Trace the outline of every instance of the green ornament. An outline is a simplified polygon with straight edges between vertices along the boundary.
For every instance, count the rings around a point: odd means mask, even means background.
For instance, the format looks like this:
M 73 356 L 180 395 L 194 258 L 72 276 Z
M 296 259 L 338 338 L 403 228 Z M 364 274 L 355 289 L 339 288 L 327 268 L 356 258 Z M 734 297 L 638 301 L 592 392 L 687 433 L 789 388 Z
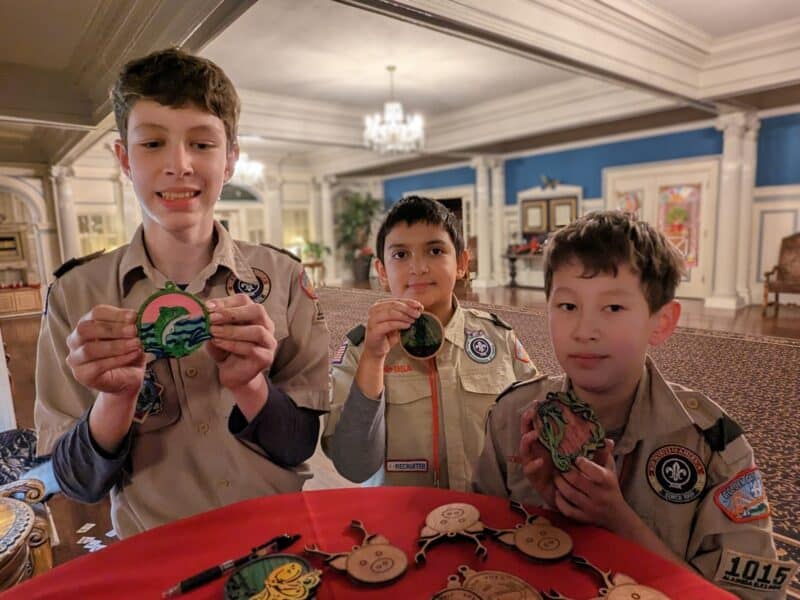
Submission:
M 167 281 L 165 287 L 151 295 L 140 307 L 137 316 L 137 331 L 145 352 L 154 354 L 158 358 L 180 358 L 190 355 L 206 340 L 211 339 L 209 314 L 203 301 L 192 294 L 179 289 L 173 282 Z

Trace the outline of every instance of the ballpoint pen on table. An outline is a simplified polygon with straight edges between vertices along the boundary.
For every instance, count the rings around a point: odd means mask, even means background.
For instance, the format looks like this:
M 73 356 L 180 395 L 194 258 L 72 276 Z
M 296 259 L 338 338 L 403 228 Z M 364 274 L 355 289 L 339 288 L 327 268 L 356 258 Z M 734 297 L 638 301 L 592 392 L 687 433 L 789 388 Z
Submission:
M 229 560 L 210 568 L 184 580 L 162 593 L 162 598 L 171 598 L 187 592 L 216 579 L 249 561 L 287 548 L 300 538 L 300 534 L 282 534 L 271 539 L 265 543 L 252 549 L 248 554 L 233 560 Z

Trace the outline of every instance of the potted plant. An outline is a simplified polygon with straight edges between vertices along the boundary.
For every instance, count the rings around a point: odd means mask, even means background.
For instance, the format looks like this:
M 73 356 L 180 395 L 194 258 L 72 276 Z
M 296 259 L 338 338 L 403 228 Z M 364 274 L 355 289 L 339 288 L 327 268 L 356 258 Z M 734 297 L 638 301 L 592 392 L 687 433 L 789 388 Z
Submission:
M 344 208 L 336 217 L 337 246 L 345 249 L 345 260 L 352 265 L 354 280 L 359 281 L 366 281 L 369 276 L 369 271 L 374 253 L 368 245 L 372 221 L 383 207 L 383 201 L 368 194 L 353 193 L 344 199 Z
M 325 254 L 331 255 L 331 249 L 330 247 L 317 242 L 306 242 L 302 250 L 303 257 L 314 262 L 321 262 Z

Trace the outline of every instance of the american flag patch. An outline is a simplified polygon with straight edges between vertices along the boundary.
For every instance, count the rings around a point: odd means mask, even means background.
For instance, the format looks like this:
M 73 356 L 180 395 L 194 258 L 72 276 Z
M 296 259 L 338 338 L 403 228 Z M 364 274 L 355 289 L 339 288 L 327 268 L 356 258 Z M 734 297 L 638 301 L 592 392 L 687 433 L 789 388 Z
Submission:
M 331 364 L 338 365 L 342 364 L 345 354 L 349 344 L 347 340 L 344 340 L 332 357 Z

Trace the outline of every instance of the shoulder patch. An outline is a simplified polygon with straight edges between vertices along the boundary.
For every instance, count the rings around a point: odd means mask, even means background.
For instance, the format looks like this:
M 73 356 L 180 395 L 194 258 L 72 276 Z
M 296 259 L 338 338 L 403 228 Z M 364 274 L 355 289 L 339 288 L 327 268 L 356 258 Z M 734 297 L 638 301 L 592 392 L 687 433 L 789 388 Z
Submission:
M 501 399 L 512 391 L 517 389 L 537 382 L 543 379 L 546 379 L 547 376 L 543 374 L 539 374 L 531 378 L 523 380 L 519 380 L 511 384 L 500 393 L 496 398 L 496 402 L 500 402 Z
M 271 244 L 265 243 L 261 243 L 262 246 L 267 247 L 288 256 L 294 260 L 298 262 L 302 263 L 302 261 L 298 256 L 284 248 L 279 247 Z
M 102 255 L 105 251 L 105 248 L 96 252 L 80 257 L 74 257 L 70 259 L 57 268 L 53 273 L 54 277 L 59 278 L 77 266 L 90 261 Z
M 513 328 L 510 324 L 494 313 L 490 313 L 492 320 L 496 326 L 509 330 L 513 330 Z
M 346 336 L 354 346 L 360 345 L 363 341 L 365 337 L 366 328 L 362 323 L 349 331 Z
M 713 451 L 718 452 L 723 451 L 729 443 L 733 441 L 743 434 L 742 428 L 732 419 L 728 415 L 724 414 L 709 428 L 703 429 L 703 434 L 706 440 Z

